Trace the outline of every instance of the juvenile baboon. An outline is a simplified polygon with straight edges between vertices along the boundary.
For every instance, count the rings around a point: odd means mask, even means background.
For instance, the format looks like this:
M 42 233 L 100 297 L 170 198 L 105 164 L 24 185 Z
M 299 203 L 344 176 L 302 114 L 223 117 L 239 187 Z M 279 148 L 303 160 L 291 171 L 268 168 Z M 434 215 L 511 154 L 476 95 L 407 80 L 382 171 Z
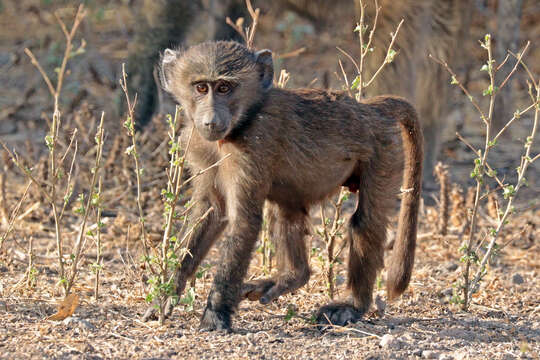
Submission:
M 391 93 L 406 97 L 413 103 L 421 118 L 428 151 L 424 162 L 426 178 L 429 184 L 433 183 L 433 171 L 449 117 L 452 104 L 448 75 L 441 66 L 428 58 L 430 53 L 448 62 L 454 69 L 459 68 L 466 47 L 464 43 L 469 33 L 468 25 L 473 9 L 473 1 L 465 0 L 379 0 L 381 12 L 373 41 L 374 52 L 365 65 L 366 74 L 373 74 L 385 59 L 387 46 L 390 39 L 389 33 L 394 31 L 400 20 L 405 20 L 395 45 L 399 54 L 367 91 L 369 96 Z M 152 11 L 145 11 L 146 16 L 153 19 L 154 26 L 137 28 L 138 39 L 133 43 L 141 45 L 132 51 L 133 55 L 128 63 L 133 65 L 132 73 L 142 77 L 134 83 L 134 89 L 139 93 L 138 118 L 140 123 L 148 122 L 155 110 L 157 97 L 152 71 L 159 52 L 172 44 L 185 43 L 188 32 L 206 34 L 206 40 L 229 40 L 234 33 L 225 22 L 226 15 L 232 18 L 243 16 L 241 11 L 245 6 L 245 0 L 216 0 L 187 2 L 183 0 L 150 1 Z M 356 36 L 352 31 L 356 20 L 353 15 L 359 2 L 355 0 L 283 0 L 268 2 L 253 0 L 254 5 L 281 12 L 290 10 L 313 23 L 318 32 L 333 26 L 337 17 L 345 33 L 341 36 Z M 367 23 L 371 25 L 375 12 L 374 1 L 365 0 Z M 194 26 L 197 31 L 190 31 Z
M 202 329 L 231 329 L 231 316 L 242 297 L 267 303 L 304 285 L 310 276 L 304 239 L 307 229 L 307 218 L 310 207 L 335 193 L 343 185 L 358 193 L 357 207 L 351 218 L 348 233 L 349 254 L 348 269 L 348 284 L 352 292 L 351 300 L 322 307 L 316 317 L 322 323 L 344 324 L 358 320 L 369 307 L 376 274 L 383 266 L 383 251 L 389 212 L 393 209 L 402 177 L 403 195 L 397 235 L 388 272 L 388 296 L 393 299 L 407 288 L 413 266 L 422 171 L 422 134 L 414 108 L 402 98 L 382 96 L 359 103 L 342 92 L 307 89 L 286 90 L 272 87 L 273 72 L 272 53 L 268 50 L 253 52 L 237 42 L 205 42 L 186 50 L 166 50 L 162 56 L 161 75 L 163 86 L 184 108 L 187 128 L 183 132 L 184 137 L 195 126 L 186 160 L 194 173 L 210 166 L 226 155 L 231 155 L 195 181 L 193 198 L 196 208 L 192 215 L 195 219 L 213 206 L 214 211 L 197 228 L 188 246 L 189 251 L 176 275 L 176 292 L 181 296 L 186 283 L 217 238 L 224 232 L 222 256 L 201 322 Z M 255 282 L 243 283 L 261 225 L 264 201 L 269 201 L 280 271 L 276 277 Z M 145 315 L 146 319 L 153 315 L 153 307 Z

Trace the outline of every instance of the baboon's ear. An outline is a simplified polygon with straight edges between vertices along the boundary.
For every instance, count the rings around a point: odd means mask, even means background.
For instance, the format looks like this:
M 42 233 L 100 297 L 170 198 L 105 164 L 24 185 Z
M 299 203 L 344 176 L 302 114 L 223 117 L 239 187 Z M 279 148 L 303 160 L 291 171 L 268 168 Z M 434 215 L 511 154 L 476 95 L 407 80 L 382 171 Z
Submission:
M 266 48 L 255 53 L 255 56 L 257 64 L 260 64 L 261 72 L 260 77 L 261 75 L 261 83 L 263 90 L 267 90 L 271 88 L 273 83 L 273 77 L 274 73 L 272 57 L 272 52 Z
M 163 53 L 161 57 L 160 67 L 159 68 L 160 80 L 163 87 L 166 91 L 170 91 L 170 80 L 171 70 L 176 61 L 178 53 L 175 51 L 170 49 L 166 49 Z

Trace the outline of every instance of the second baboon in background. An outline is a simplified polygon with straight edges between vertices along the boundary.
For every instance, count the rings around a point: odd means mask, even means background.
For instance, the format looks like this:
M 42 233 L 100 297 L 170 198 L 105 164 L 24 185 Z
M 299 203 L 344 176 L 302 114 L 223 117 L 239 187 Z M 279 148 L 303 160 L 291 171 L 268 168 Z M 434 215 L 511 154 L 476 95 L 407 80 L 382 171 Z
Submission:
M 473 2 L 468 0 L 409 0 L 401 1 L 379 0 L 379 4 L 382 8 L 379 18 L 374 40 L 374 53 L 368 57 L 366 66 L 368 74 L 372 74 L 384 60 L 390 40 L 389 34 L 394 31 L 400 20 L 404 18 L 404 23 L 396 40 L 395 49 L 399 52 L 393 61 L 382 71 L 372 87 L 366 89 L 367 96 L 388 93 L 404 96 L 415 105 L 423 128 L 425 143 L 424 175 L 428 185 L 434 184 L 433 172 L 445 131 L 450 127 L 455 127 L 455 119 L 451 120 L 449 116 L 454 102 L 452 98 L 452 89 L 449 85 L 449 76 L 445 69 L 429 58 L 430 54 L 449 63 L 455 69 L 462 68 L 466 46 L 464 42 L 468 34 Z M 364 1 L 367 5 L 368 22 L 372 20 L 375 12 L 372 1 Z
M 185 285 L 216 240 L 224 233 L 221 259 L 201 322 L 203 329 L 231 329 L 231 317 L 243 295 L 265 304 L 304 285 L 310 275 L 305 239 L 310 208 L 346 186 L 358 194 L 358 201 L 348 227 L 348 285 L 352 292 L 351 300 L 321 307 L 317 316 L 318 322 L 342 325 L 358 320 L 370 307 L 376 275 L 382 267 L 387 225 L 402 181 L 402 202 L 396 239 L 389 266 L 387 284 L 389 299 L 399 296 L 409 284 L 414 260 L 418 210 L 422 177 L 422 133 L 414 108 L 405 100 L 393 96 L 378 97 L 359 103 L 344 92 L 307 89 L 286 90 L 272 87 L 273 71 L 272 53 L 266 49 L 255 53 L 237 42 L 207 42 L 182 51 L 165 50 L 161 70 L 163 87 L 183 106 L 186 118 L 183 136 L 193 133 L 186 160 L 194 174 L 209 167 L 229 153 L 228 158 L 199 177 L 194 184 L 194 219 L 213 207 L 213 213 L 199 225 L 188 244 L 188 252 L 176 274 L 176 292 L 181 297 Z M 280 272 L 276 277 L 243 284 L 260 229 L 264 202 L 270 202 Z M 152 306 L 144 317 L 149 318 L 156 309 Z

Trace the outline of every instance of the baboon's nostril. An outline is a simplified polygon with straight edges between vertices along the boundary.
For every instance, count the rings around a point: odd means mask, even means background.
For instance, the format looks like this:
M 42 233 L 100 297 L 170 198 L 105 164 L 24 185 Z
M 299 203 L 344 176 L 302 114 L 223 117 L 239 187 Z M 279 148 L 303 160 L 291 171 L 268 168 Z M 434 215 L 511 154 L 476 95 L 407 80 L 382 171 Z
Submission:
M 206 121 L 203 123 L 205 127 L 206 127 L 212 130 L 214 129 L 216 125 L 214 121 L 210 120 L 211 121 Z
M 217 122 L 215 118 L 216 117 L 208 117 L 203 121 L 203 125 L 211 130 L 214 130 L 216 126 Z

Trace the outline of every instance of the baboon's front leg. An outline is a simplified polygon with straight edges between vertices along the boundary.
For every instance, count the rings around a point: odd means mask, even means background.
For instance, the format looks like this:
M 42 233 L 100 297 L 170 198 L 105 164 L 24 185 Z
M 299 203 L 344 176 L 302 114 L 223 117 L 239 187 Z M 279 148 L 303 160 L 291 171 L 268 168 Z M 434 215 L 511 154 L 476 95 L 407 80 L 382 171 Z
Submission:
M 175 288 L 177 297 L 180 298 L 183 293 L 187 280 L 192 276 L 205 256 L 225 227 L 226 223 L 223 214 L 223 206 L 217 202 L 210 201 L 208 196 L 199 197 L 193 196 L 196 203 L 190 217 L 194 222 L 202 216 L 212 207 L 211 211 L 203 221 L 196 227 L 187 247 L 188 251 L 175 275 Z M 152 306 L 146 311 L 143 317 L 143 321 L 147 321 L 157 316 L 156 307 Z M 169 298 L 165 307 L 165 317 L 169 317 L 174 307 L 172 298 Z
M 286 211 L 275 205 L 269 205 L 269 217 L 270 237 L 275 242 L 277 259 L 279 274 L 272 278 L 253 281 L 244 284 L 243 291 L 243 296 L 253 301 L 258 300 L 264 305 L 284 294 L 292 292 L 306 284 L 309 279 L 310 274 L 304 237 L 307 233 L 306 216 L 307 212 L 301 209 L 294 211 Z
M 231 198 L 227 200 L 227 210 L 229 222 L 222 246 L 221 264 L 214 277 L 213 283 L 201 321 L 200 328 L 204 330 L 231 330 L 231 315 L 239 304 L 243 280 L 246 274 L 262 221 L 262 209 L 264 198 L 259 198 L 260 189 L 246 189 L 238 189 L 230 192 Z

